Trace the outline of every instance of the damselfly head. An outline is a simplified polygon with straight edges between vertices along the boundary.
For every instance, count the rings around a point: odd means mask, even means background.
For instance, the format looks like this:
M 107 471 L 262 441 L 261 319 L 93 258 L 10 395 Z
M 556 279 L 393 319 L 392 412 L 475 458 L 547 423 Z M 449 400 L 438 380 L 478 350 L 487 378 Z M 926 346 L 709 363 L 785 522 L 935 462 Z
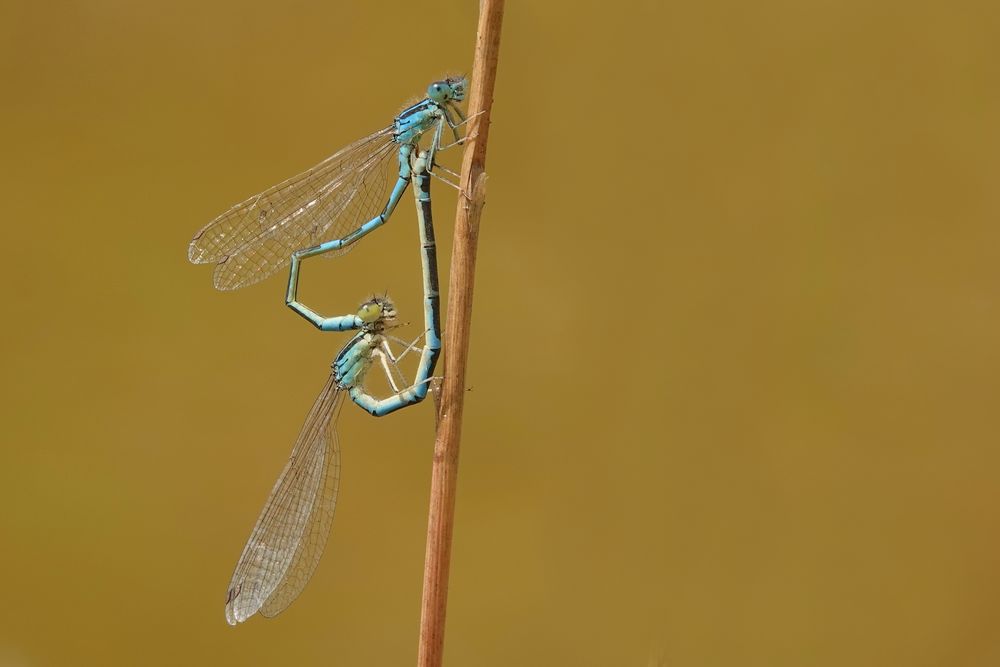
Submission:
M 467 82 L 465 77 L 450 77 L 443 80 L 432 83 L 428 88 L 428 98 L 439 103 L 443 103 L 453 101 L 457 102 L 463 100 L 465 96 Z
M 386 296 L 373 296 L 361 305 L 357 313 L 358 318 L 364 323 L 369 325 L 378 322 L 385 324 L 391 323 L 396 317 L 396 311 L 393 302 Z

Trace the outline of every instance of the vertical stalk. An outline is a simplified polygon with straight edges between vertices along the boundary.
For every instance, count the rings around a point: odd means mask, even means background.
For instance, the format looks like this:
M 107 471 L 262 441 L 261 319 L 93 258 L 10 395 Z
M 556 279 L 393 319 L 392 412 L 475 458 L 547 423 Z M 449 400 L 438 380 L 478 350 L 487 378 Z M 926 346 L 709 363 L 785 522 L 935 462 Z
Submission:
M 417 667 L 440 667 L 443 659 L 445 623 L 460 441 L 464 401 L 466 366 L 468 357 L 479 221 L 485 198 L 485 158 L 499 51 L 504 0 L 481 0 L 468 112 L 470 118 L 460 180 L 461 190 L 455 224 L 444 347 L 446 351 L 444 380 L 441 391 L 437 435 L 434 449 Z

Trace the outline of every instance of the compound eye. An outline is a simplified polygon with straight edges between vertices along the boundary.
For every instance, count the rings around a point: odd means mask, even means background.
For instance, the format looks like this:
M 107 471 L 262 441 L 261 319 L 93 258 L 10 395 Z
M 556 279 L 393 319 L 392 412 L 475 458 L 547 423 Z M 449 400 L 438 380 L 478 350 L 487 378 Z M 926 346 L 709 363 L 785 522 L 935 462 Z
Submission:
M 437 102 L 443 101 L 448 95 L 447 87 L 441 82 L 435 82 L 430 85 L 428 89 L 428 97 Z
M 357 314 L 358 316 L 364 323 L 369 324 L 376 321 L 380 317 L 382 316 L 382 306 L 374 302 L 370 302 L 362 305 Z

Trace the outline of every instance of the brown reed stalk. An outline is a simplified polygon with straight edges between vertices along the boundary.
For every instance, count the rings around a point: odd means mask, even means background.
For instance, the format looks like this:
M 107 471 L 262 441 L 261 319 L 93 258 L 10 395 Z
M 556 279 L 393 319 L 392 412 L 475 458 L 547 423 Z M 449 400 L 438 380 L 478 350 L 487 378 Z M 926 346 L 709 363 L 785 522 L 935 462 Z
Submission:
M 471 320 L 479 221 L 485 198 L 485 160 L 498 59 L 504 0 L 481 0 L 468 112 L 469 118 L 460 182 L 461 190 L 455 224 L 444 346 L 445 352 L 445 374 L 440 396 L 438 425 L 434 451 L 426 549 L 418 656 L 418 667 L 440 667 L 443 659 L 445 622 L 459 454 Z

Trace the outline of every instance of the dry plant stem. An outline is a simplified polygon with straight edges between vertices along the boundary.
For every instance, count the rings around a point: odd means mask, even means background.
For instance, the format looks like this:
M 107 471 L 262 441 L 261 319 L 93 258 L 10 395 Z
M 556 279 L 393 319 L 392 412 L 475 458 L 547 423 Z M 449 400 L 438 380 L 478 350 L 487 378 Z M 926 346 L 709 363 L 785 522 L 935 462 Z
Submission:
M 485 159 L 498 57 L 504 1 L 500 0 L 481 0 L 468 115 L 472 119 L 468 129 L 460 182 L 463 194 L 459 199 L 454 235 L 444 347 L 445 351 L 445 379 L 442 387 L 437 434 L 434 452 L 426 550 L 418 657 L 418 667 L 440 667 L 443 659 L 444 635 L 460 441 L 469 340 L 479 220 L 485 198 Z

